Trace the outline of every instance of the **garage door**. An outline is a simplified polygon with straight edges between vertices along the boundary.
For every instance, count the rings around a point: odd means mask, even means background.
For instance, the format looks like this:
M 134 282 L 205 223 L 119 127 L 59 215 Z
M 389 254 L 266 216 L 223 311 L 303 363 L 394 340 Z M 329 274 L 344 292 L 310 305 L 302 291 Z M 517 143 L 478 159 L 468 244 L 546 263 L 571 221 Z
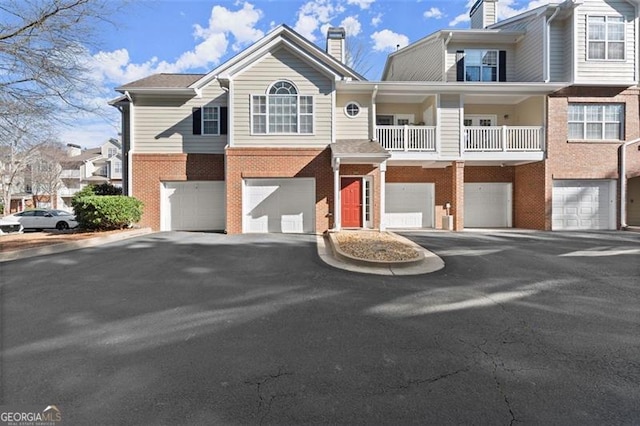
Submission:
M 494 227 L 512 227 L 512 187 L 511 183 L 464 183 L 464 226 L 471 228 Z
M 434 184 L 430 183 L 386 183 L 385 188 L 385 210 L 386 226 L 390 228 L 434 228 Z
M 243 204 L 243 232 L 248 233 L 311 233 L 315 232 L 315 180 L 311 178 L 284 178 L 280 179 L 246 179 L 244 183 Z
M 162 188 L 161 217 L 161 229 L 165 231 L 176 230 L 225 230 L 225 181 L 191 181 L 189 182 L 164 182 Z
M 584 230 L 615 229 L 615 180 L 554 180 L 552 196 L 552 230 Z

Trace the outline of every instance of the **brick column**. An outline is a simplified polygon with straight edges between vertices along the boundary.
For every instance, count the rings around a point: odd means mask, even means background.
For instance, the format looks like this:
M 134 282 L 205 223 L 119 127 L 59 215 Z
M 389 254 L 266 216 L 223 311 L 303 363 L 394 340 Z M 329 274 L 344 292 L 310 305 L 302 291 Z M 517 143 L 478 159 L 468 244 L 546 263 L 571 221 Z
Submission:
M 451 181 L 452 197 L 451 202 L 452 206 L 451 213 L 454 217 L 453 231 L 462 231 L 464 227 L 464 161 L 454 161 L 451 166 Z

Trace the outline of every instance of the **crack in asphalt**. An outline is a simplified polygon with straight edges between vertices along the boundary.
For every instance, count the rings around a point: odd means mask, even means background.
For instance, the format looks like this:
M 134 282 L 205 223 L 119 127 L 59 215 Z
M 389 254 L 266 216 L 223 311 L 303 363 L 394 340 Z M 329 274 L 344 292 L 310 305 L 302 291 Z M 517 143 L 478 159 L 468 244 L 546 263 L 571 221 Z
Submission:
M 290 376 L 294 374 L 292 373 L 284 371 L 280 366 L 277 373 L 265 375 L 255 380 L 249 380 L 245 381 L 245 384 L 250 385 L 255 385 L 258 398 L 258 405 L 256 415 L 259 419 L 259 424 L 261 425 L 270 413 L 273 401 L 277 398 L 294 396 L 294 393 L 278 393 L 271 395 L 267 398 L 263 397 L 262 386 L 270 381 L 278 379 L 285 376 Z
M 461 339 L 457 339 L 461 342 L 475 348 L 487 357 L 491 362 L 493 366 L 493 379 L 495 383 L 497 389 L 499 393 L 502 397 L 506 405 L 508 411 L 511 418 L 509 425 L 513 426 L 514 423 L 519 421 L 516 417 L 511 405 L 509 398 L 497 374 L 498 368 L 500 368 L 505 371 L 506 371 L 504 364 L 500 365 L 496 359 L 496 355 L 489 352 L 483 348 L 488 342 L 486 339 L 481 343 L 477 345 L 472 344 Z

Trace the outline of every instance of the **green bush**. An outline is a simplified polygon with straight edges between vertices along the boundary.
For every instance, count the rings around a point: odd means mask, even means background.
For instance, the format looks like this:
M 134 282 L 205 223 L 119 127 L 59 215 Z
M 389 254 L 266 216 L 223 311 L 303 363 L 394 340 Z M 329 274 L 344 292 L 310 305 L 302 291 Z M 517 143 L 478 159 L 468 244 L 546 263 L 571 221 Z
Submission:
M 108 183 L 104 183 L 99 185 L 92 184 L 88 185 L 78 192 L 74 194 L 74 199 L 92 195 L 104 196 L 111 195 L 122 195 L 123 191 L 122 188 L 113 185 Z
M 129 227 L 140 220 L 143 209 L 143 203 L 137 199 L 133 197 L 118 195 L 85 195 L 78 197 L 73 197 L 72 204 L 77 220 L 81 228 L 92 230 L 108 230 L 123 229 Z

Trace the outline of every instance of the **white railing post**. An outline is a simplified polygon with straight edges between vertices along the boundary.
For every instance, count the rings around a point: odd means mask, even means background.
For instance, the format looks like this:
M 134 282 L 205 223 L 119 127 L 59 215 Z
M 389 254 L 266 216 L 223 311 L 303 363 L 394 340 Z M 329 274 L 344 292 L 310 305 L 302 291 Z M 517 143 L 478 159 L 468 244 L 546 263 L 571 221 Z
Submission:
M 404 151 L 407 152 L 408 150 L 408 125 L 404 125 L 403 131 L 403 135 Z
M 507 139 L 507 126 L 503 125 L 502 128 L 502 136 L 501 134 L 502 142 L 502 148 L 503 152 L 506 152 L 508 147 L 507 144 L 508 144 Z

